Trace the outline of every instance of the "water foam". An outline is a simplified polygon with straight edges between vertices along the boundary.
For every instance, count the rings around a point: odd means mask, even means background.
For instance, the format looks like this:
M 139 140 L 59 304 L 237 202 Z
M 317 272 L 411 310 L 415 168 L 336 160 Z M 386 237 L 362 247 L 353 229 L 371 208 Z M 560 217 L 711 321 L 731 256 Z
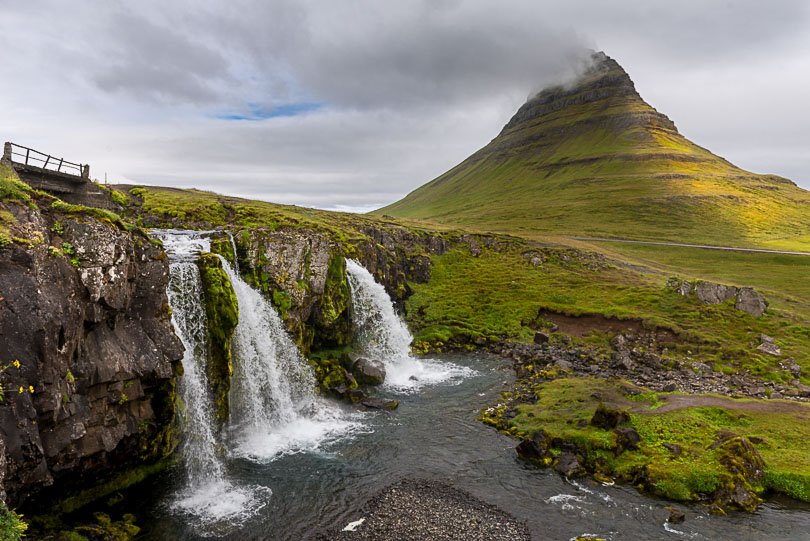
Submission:
M 178 390 L 185 405 L 180 419 L 183 435 L 181 448 L 186 476 L 185 485 L 170 503 L 170 508 L 185 515 L 198 526 L 201 536 L 215 536 L 236 529 L 265 506 L 271 493 L 269 488 L 258 486 L 238 486 L 225 479 L 224 465 L 217 454 L 218 444 L 212 418 L 212 406 L 205 366 L 208 358 L 208 344 L 207 321 L 202 302 L 202 285 L 199 270 L 194 262 L 199 252 L 210 250 L 210 240 L 201 233 L 177 231 L 161 231 L 155 235 L 162 240 L 171 260 L 169 285 L 167 293 L 172 312 L 172 320 L 175 330 L 185 349 L 183 359 L 184 375 L 179 378 Z
M 359 263 L 353 260 L 347 260 L 347 274 L 352 296 L 351 308 L 355 334 L 355 350 L 364 356 L 381 361 L 386 367 L 386 378 L 383 386 L 391 391 L 403 393 L 413 393 L 425 386 L 447 383 L 458 384 L 465 378 L 477 373 L 470 368 L 432 359 L 416 359 L 410 353 L 410 346 L 413 338 L 402 319 L 397 315 L 393 303 L 382 285 L 376 282 L 372 274 Z
M 239 320 L 233 337 L 234 371 L 229 397 L 231 416 L 229 430 L 232 442 L 231 455 L 259 462 L 269 462 L 283 455 L 315 450 L 326 444 L 361 430 L 360 413 L 346 413 L 339 406 L 315 395 L 316 382 L 311 368 L 285 330 L 284 324 L 276 310 L 264 296 L 244 281 L 225 260 L 221 259 L 237 298 L 239 309 Z

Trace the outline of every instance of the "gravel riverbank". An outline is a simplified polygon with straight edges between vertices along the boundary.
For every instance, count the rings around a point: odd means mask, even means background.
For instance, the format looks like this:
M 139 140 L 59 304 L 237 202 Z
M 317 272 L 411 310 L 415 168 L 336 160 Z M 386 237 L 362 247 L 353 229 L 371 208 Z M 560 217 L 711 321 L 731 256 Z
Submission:
M 445 483 L 415 479 L 404 479 L 385 489 L 369 500 L 357 514 L 356 522 L 351 523 L 353 530 L 344 529 L 321 534 L 317 539 L 362 541 L 381 540 L 416 541 L 428 540 L 435 541 L 528 541 L 530 536 L 527 526 L 503 511 Z

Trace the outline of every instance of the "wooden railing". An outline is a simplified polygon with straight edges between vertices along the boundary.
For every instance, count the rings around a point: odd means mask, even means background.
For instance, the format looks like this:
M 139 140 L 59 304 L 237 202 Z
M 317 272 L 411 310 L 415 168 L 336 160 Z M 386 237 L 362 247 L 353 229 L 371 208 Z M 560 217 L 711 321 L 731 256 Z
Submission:
M 14 163 L 49 171 L 81 177 L 86 179 L 89 178 L 89 166 L 85 164 L 81 164 L 67 161 L 63 158 L 57 158 L 31 148 L 9 142 L 5 142 L 4 149 L 3 159 Z

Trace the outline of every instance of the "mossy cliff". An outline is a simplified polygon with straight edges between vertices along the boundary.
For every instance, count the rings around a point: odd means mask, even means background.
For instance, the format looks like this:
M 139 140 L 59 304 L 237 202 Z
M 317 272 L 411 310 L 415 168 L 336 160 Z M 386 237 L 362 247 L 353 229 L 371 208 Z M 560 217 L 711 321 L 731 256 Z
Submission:
M 4 484 L 10 506 L 36 503 L 38 508 L 49 500 L 61 498 L 91 484 L 102 483 L 140 466 L 157 463 L 174 450 L 175 382 L 183 347 L 173 332 L 167 299 L 168 263 L 165 252 L 141 231 L 108 211 L 67 204 L 16 181 L 5 169 L 0 188 L 0 214 L 5 241 L 0 244 L 0 365 L 9 367 L 1 374 L 4 393 L 0 402 L 0 434 L 5 445 Z
M 238 302 L 228 277 L 222 266 L 222 260 L 214 253 L 202 253 L 196 261 L 200 272 L 207 322 L 209 354 L 207 369 L 207 375 L 214 399 L 214 408 L 215 421 L 221 425 L 227 421 L 229 414 L 228 394 L 230 389 L 230 379 L 233 373 L 232 354 L 232 337 L 238 322 Z

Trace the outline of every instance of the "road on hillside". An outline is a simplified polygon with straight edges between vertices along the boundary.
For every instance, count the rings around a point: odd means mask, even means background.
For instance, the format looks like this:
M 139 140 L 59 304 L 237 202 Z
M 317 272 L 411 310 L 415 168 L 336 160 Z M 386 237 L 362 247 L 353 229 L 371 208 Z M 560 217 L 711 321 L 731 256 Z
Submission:
M 727 251 L 774 254 L 789 255 L 806 256 L 810 256 L 810 252 L 790 251 L 763 249 L 734 247 L 692 244 L 668 242 L 652 241 L 644 241 L 628 239 L 602 238 L 572 236 L 571 239 L 575 240 L 597 242 L 632 243 L 636 244 L 694 248 Z

